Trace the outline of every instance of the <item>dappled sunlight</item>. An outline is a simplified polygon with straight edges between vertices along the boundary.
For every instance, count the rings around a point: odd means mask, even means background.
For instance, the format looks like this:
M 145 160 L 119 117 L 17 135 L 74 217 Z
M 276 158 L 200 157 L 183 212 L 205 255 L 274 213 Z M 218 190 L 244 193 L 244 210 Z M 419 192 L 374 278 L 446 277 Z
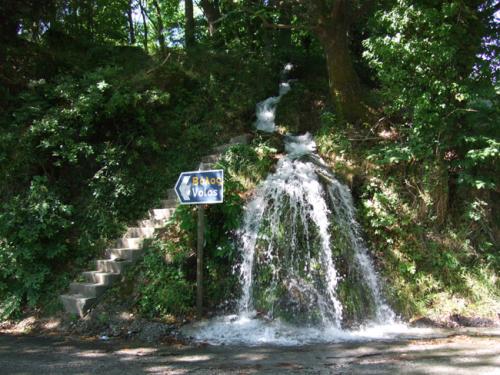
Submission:
M 194 354 L 190 355 L 183 355 L 172 358 L 171 359 L 172 362 L 196 362 L 207 361 L 213 359 L 213 355 L 201 354 Z
M 138 348 L 131 348 L 121 349 L 115 352 L 115 354 L 126 356 L 144 356 L 151 355 L 158 352 L 158 348 L 136 347 Z
M 86 358 L 101 358 L 106 357 L 110 354 L 109 353 L 97 351 L 80 351 L 79 353 L 78 351 L 77 357 Z
M 160 374 L 177 375 L 181 375 L 188 374 L 192 373 L 192 370 L 187 368 L 183 369 L 173 368 L 169 366 L 153 366 L 143 369 L 147 373 Z
M 126 341 L 112 340 L 107 342 L 71 340 L 64 338 L 48 338 L 24 336 L 0 336 L 0 366 L 5 374 L 14 375 L 41 373 L 63 375 L 76 373 L 80 374 L 99 373 L 112 375 L 131 374 L 202 374 L 265 373 L 276 374 L 294 370 L 300 373 L 320 373 L 326 369 L 338 369 L 348 373 L 373 374 L 375 370 L 385 373 L 401 373 L 419 375 L 434 373 L 434 368 L 447 374 L 457 371 L 462 374 L 493 373 L 500 365 L 499 341 L 500 329 L 466 329 L 456 330 L 409 330 L 415 332 L 420 331 L 420 335 L 415 334 L 413 339 L 399 340 L 358 340 L 335 343 L 322 343 L 297 347 L 271 345 L 263 346 L 212 346 L 208 345 L 176 347 L 165 345 L 150 346 Z M 365 336 L 372 335 L 367 327 L 364 332 Z

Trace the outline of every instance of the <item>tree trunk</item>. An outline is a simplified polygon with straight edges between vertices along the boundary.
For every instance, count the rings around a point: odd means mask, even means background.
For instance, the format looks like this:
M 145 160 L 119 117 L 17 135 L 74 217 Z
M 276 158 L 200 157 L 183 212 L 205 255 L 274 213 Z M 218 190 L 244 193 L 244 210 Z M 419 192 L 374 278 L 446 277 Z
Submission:
M 436 220 L 436 224 L 440 227 L 444 225 L 448 216 L 449 198 L 449 176 L 447 167 L 439 152 L 437 156 L 437 161 L 431 173 L 431 177 L 433 181 L 433 187 L 431 191 Z
M 131 45 L 134 45 L 136 41 L 135 34 L 134 25 L 132 15 L 132 0 L 129 0 L 128 6 L 127 13 L 129 28 L 129 41 Z
M 359 79 L 354 67 L 349 48 L 348 32 L 353 21 L 352 10 L 353 4 L 346 0 L 336 0 L 332 2 L 324 0 L 309 0 L 305 3 L 308 7 L 308 20 L 322 45 L 326 56 L 330 90 L 335 103 L 339 119 L 351 122 L 356 122 L 366 117 L 367 109 L 363 103 Z
M 280 47 L 288 52 L 292 49 L 292 28 L 287 29 L 282 29 L 278 30 L 278 42 Z M 284 1 L 280 8 L 279 24 L 291 25 L 292 19 L 291 9 L 290 5 L 285 2 Z
M 94 4 L 93 0 L 88 0 L 86 5 L 87 11 L 87 18 L 88 32 L 91 40 L 94 40 L 95 34 L 94 10 Z
M 321 39 L 326 57 L 330 91 L 335 103 L 337 114 L 340 119 L 353 122 L 365 117 L 366 111 L 363 105 L 361 94 L 361 90 L 358 76 L 355 71 L 349 49 L 346 31 L 338 25 L 334 25 L 333 30 L 329 30 L 324 38 Z
M 184 5 L 185 3 L 185 46 L 187 50 L 195 45 L 195 27 L 193 9 L 193 0 L 185 0 Z
M 164 55 L 166 47 L 165 44 L 165 34 L 164 36 L 165 31 L 161 13 L 161 9 L 158 0 L 153 0 L 152 4 L 155 8 L 157 15 L 157 26 L 158 40 L 160 48 L 160 53 Z
M 144 32 L 143 37 L 144 35 L 143 41 L 143 45 L 146 52 L 146 53 L 150 52 L 148 50 L 148 27 L 146 13 L 143 5 L 141 0 L 139 2 L 139 3 L 143 24 L 143 28 Z
M 218 0 L 200 0 L 200 5 L 206 18 L 208 23 L 208 27 L 209 35 L 212 36 L 216 33 L 216 21 L 220 19 L 221 15 L 219 7 Z

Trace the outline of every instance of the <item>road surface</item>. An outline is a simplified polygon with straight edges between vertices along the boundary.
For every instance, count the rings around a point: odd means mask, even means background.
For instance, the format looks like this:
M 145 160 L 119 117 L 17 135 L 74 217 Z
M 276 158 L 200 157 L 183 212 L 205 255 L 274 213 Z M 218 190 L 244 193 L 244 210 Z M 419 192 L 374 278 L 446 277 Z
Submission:
M 454 374 L 500 374 L 500 336 L 498 332 L 486 329 L 473 334 L 455 334 L 444 338 L 383 342 L 343 343 L 297 347 L 178 346 L 141 344 L 118 340 L 103 341 L 96 339 L 81 339 L 58 336 L 0 335 L 0 375 L 37 374 L 104 374 L 108 375 L 137 374 L 371 374 Z

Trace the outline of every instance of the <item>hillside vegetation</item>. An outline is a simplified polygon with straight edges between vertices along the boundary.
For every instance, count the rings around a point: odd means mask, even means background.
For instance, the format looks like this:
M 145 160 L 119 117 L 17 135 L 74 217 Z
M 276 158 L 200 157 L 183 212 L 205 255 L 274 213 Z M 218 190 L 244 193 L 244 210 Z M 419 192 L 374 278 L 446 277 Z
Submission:
M 61 310 L 56 298 L 76 275 L 131 223 L 143 216 L 173 186 L 180 171 L 193 169 L 201 157 L 236 134 L 253 133 L 253 142 L 228 149 L 218 164 L 227 174 L 225 204 L 207 208 L 208 222 L 205 257 L 207 305 L 211 310 L 230 308 L 240 290 L 232 268 L 239 255 L 233 236 L 240 225 L 245 200 L 270 171 L 282 151 L 279 137 L 259 134 L 253 131 L 255 103 L 277 93 L 280 69 L 287 62 L 294 64 L 292 90 L 279 104 L 276 121 L 281 134 L 313 132 L 321 155 L 352 189 L 368 243 L 385 284 L 388 301 L 405 319 L 427 316 L 438 319 L 453 314 L 496 317 L 500 311 L 500 219 L 499 214 L 500 138 L 498 4 L 494 1 L 289 1 L 200 1 L 193 7 L 193 1 L 154 0 L 72 1 L 19 2 L 7 0 L 1 4 L 0 59 L 0 319 L 20 317 L 27 313 L 52 314 Z M 193 207 L 181 207 L 153 241 L 147 242 L 145 259 L 128 272 L 131 289 L 113 291 L 131 299 L 134 310 L 150 318 L 192 315 L 195 304 L 196 263 L 195 254 L 196 223 Z

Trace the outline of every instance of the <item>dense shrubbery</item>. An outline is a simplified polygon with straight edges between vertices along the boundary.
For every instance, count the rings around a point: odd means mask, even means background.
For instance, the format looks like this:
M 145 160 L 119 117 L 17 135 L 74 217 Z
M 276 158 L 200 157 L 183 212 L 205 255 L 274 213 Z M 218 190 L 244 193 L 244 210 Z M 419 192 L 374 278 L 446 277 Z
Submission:
M 322 115 L 323 127 L 318 134 L 319 150 L 334 165 L 334 169 L 350 183 L 358 200 L 360 215 L 380 269 L 388 281 L 388 295 L 398 311 L 407 317 L 424 314 L 439 317 L 452 313 L 495 315 L 499 308 L 500 288 L 498 277 L 500 258 L 498 254 L 498 156 L 500 152 L 498 140 L 498 67 L 494 62 L 498 46 L 488 38 L 498 32 L 493 23 L 491 9 L 465 2 L 399 1 L 375 13 L 369 38 L 364 43 L 364 55 L 377 77 L 385 117 L 363 129 L 339 123 L 334 114 L 326 112 Z
M 179 171 L 189 169 L 216 144 L 249 129 L 257 102 L 277 92 L 278 73 L 285 61 L 297 62 L 295 90 L 283 98 L 276 117 L 281 131 L 302 132 L 320 129 L 317 140 L 321 153 L 352 186 L 379 264 L 394 284 L 392 299 L 405 315 L 472 307 L 492 313 L 498 297 L 498 241 L 500 234 L 498 193 L 499 157 L 498 23 L 494 17 L 495 1 L 486 0 L 353 2 L 322 1 L 300 2 L 203 2 L 205 16 L 185 23 L 195 37 L 184 41 L 178 26 L 190 16 L 180 12 L 179 2 L 120 2 L 103 8 L 102 1 L 72 2 L 28 2 L 22 7 L 14 0 L 6 0 L 0 6 L 6 16 L 0 26 L 0 127 L 0 318 L 18 315 L 24 307 L 48 307 L 74 274 L 113 237 L 143 214 L 174 183 Z M 265 175 L 272 164 L 273 144 L 258 142 L 254 146 L 231 149 L 222 162 L 229 178 L 226 204 L 207 209 L 207 295 L 212 307 L 229 298 L 237 284 L 230 271 L 236 254 L 230 234 L 239 224 L 243 190 L 251 190 Z M 160 240 L 153 242 L 144 263 L 140 265 L 139 310 L 151 316 L 190 313 L 194 288 L 194 222 L 192 209 L 182 207 Z M 265 27 L 275 22 L 296 25 L 297 29 Z M 342 9 L 357 16 L 337 24 Z M 347 109 L 354 124 L 338 121 Z M 358 82 L 370 92 L 363 99 L 358 93 Z M 334 98 L 338 113 L 329 113 Z M 338 85 L 346 76 L 349 72 L 350 82 Z M 142 22 L 132 19 L 141 12 Z M 325 13 L 317 18 L 316 8 Z
M 21 94 L 15 108 L 3 118 L 4 130 L 1 140 L 2 212 L 0 216 L 1 259 L 0 264 L 0 293 L 8 304 L 2 314 L 7 315 L 17 311 L 26 302 L 32 307 L 38 304 L 41 295 L 51 289 L 49 285 L 54 282 L 61 283 L 69 266 L 94 254 L 100 241 L 116 235 L 126 222 L 138 217 L 159 196 L 167 170 L 159 170 L 157 163 L 164 158 L 167 137 L 160 121 L 161 114 L 168 106 L 169 94 L 160 90 L 137 87 L 124 81 L 129 78 L 122 74 L 119 67 L 99 68 L 80 77 L 59 76 L 47 81 L 43 79 L 31 82 L 31 86 Z
M 403 182 L 383 174 L 378 177 L 372 177 L 367 184 L 362 201 L 363 206 L 361 211 L 376 254 L 385 273 L 391 282 L 391 286 L 388 290 L 390 298 L 404 316 L 430 315 L 438 318 L 451 313 L 487 315 L 494 317 L 498 309 L 499 287 L 496 273 L 500 259 L 488 237 L 478 231 L 477 223 L 481 221 L 487 223 L 488 219 L 478 210 L 474 219 L 467 217 L 471 212 L 467 210 L 461 218 L 457 212 L 457 220 L 437 229 L 432 219 L 421 215 L 423 206 L 433 204 L 430 200 L 426 204 L 414 202 Z
M 467 186 L 461 188 L 462 202 L 452 201 L 446 224 L 439 224 L 436 219 L 434 198 L 435 180 L 426 177 L 428 170 L 414 161 L 393 160 L 391 162 L 368 157 L 379 152 L 382 145 L 387 144 L 384 140 L 365 142 L 361 145 L 348 141 L 350 130 L 338 125 L 331 114 L 325 113 L 323 117 L 323 127 L 317 139 L 320 152 L 329 160 L 338 174 L 351 184 L 359 206 L 358 212 L 378 267 L 386 280 L 386 290 L 389 300 L 398 312 L 407 318 L 424 315 L 439 318 L 453 313 L 487 315 L 494 317 L 499 308 L 500 289 L 497 276 L 500 259 L 494 245 L 492 229 L 494 225 L 491 213 L 493 202 L 480 200 L 480 192 Z
M 85 53 L 75 48 L 57 53 L 53 69 L 40 77 L 39 72 L 17 96 L 3 96 L 8 108 L 0 118 L 3 130 L 0 140 L 1 211 L 0 218 L 0 312 L 3 317 L 15 315 L 25 306 L 57 305 L 55 295 L 60 292 L 76 272 L 102 249 L 107 240 L 118 235 L 126 224 L 138 219 L 173 185 L 179 172 L 193 168 L 197 160 L 219 142 L 241 132 L 250 119 L 257 95 L 266 95 L 266 86 L 248 91 L 248 84 L 236 79 L 237 74 L 229 69 L 217 71 L 222 61 L 236 68 L 241 57 L 200 51 L 199 57 L 203 64 L 190 60 L 187 65 L 183 53 L 175 53 L 167 65 L 157 65 L 137 49 L 101 45 Z M 237 69 L 243 79 L 252 80 L 255 72 L 249 69 L 251 59 Z M 263 65 L 258 74 L 267 76 L 269 68 Z M 79 60 L 74 55 L 81 56 L 82 69 L 73 64 Z M 224 118 L 232 122 L 232 130 L 222 122 Z
M 235 239 L 235 231 L 241 224 L 244 193 L 253 187 L 267 175 L 272 163 L 272 156 L 276 151 L 266 141 L 256 140 L 251 146 L 241 145 L 231 147 L 224 155 L 218 166 L 225 170 L 224 194 L 224 204 L 208 206 L 206 210 L 206 240 L 204 253 L 205 271 L 204 285 L 206 306 L 211 309 L 225 307 L 225 304 L 234 302 L 239 291 L 237 278 L 232 271 L 238 255 Z M 139 282 L 136 288 L 138 296 L 138 307 L 141 312 L 151 317 L 164 317 L 169 314 L 177 316 L 193 313 L 196 282 L 196 209 L 191 206 L 180 206 L 176 211 L 170 223 L 148 249 L 144 262 L 136 267 L 132 273 Z

